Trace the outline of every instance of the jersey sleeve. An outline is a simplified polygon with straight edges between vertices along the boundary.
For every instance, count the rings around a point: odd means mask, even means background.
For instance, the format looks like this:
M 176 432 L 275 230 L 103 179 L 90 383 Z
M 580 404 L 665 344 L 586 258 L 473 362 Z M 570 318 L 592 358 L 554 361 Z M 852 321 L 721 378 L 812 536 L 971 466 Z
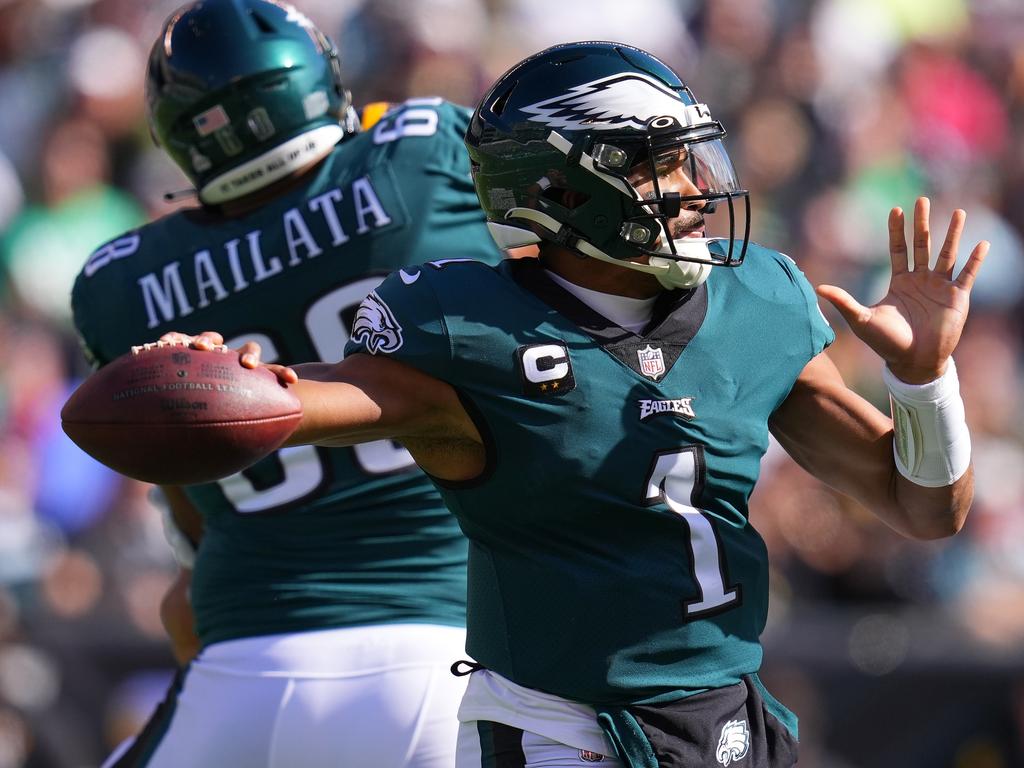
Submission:
M 835 339 L 835 333 L 822 311 L 818 302 L 817 296 L 810 282 L 792 259 L 784 254 L 778 254 L 782 257 L 780 261 L 801 293 L 806 307 L 809 326 L 810 348 L 810 354 L 812 358 L 821 352 L 833 343 Z
M 88 287 L 88 281 L 83 273 L 79 273 L 73 287 L 71 295 L 71 303 L 73 322 L 83 354 L 89 364 L 94 368 L 98 368 L 110 362 L 100 346 L 96 326 L 96 314 Z
M 143 233 L 153 224 L 128 231 L 94 249 L 77 276 L 71 292 L 72 318 L 86 358 L 94 367 L 99 368 L 126 352 L 132 343 L 141 343 L 141 341 L 129 341 L 128 330 L 132 323 L 125 323 L 119 307 L 117 312 L 111 309 L 111 302 L 125 295 L 124 277 L 120 267 L 130 259 L 139 259 L 143 252 Z
M 464 166 L 468 178 L 469 168 L 468 153 L 464 145 L 465 136 L 472 114 L 472 109 L 451 102 L 443 101 L 438 107 L 441 124 L 441 133 L 447 136 L 453 155 L 452 160 L 456 165 Z
M 439 171 L 445 174 L 447 182 L 435 197 L 430 214 L 430 237 L 436 239 L 437 252 L 443 256 L 466 255 L 488 264 L 497 264 L 504 255 L 485 229 L 486 217 L 482 209 L 471 177 L 468 153 L 463 139 L 471 117 L 471 110 L 445 101 L 439 108 L 441 123 L 435 163 Z
M 380 119 L 373 129 L 373 142 L 384 151 L 387 160 L 409 194 L 407 203 L 417 223 L 418 243 L 428 256 L 418 260 L 453 258 L 472 258 L 492 265 L 498 263 L 503 255 L 486 228 L 486 217 L 480 205 L 471 177 L 469 158 L 463 139 L 472 113 L 468 108 L 437 98 L 411 99 L 394 107 Z
M 448 102 L 443 102 L 438 108 L 440 124 L 432 163 L 436 172 L 442 173 L 449 179 L 443 194 L 438 195 L 434 210 L 436 223 L 442 226 L 450 226 L 470 222 L 485 222 L 485 216 L 480 206 L 470 171 L 469 156 L 465 146 L 464 139 L 471 115 L 470 109 Z
M 439 303 L 424 268 L 401 269 L 387 277 L 377 289 L 369 294 L 360 305 L 353 321 L 351 336 L 345 350 L 345 356 L 358 353 L 386 355 L 443 380 L 451 373 L 452 352 L 448 330 Z

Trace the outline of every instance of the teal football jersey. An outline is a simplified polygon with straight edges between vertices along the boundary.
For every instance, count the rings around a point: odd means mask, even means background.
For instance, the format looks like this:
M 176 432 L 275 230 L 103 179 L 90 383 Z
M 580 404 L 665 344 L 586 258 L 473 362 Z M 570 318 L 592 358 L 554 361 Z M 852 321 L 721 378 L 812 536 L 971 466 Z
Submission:
M 216 217 L 200 209 L 174 213 L 96 249 L 77 279 L 72 298 L 75 321 L 88 353 L 99 365 L 167 331 L 221 330 L 231 345 L 250 338 L 261 342 L 267 362 L 340 361 L 357 305 L 388 271 L 440 257 L 473 258 L 496 264 L 501 255 L 489 235 L 472 186 L 463 138 L 470 112 L 440 99 L 419 99 L 394 108 L 371 129 L 339 144 L 307 183 L 242 218 Z M 343 626 L 401 622 L 464 623 L 466 542 L 432 486 L 400 446 L 384 441 L 349 449 L 289 448 L 221 482 L 186 489 L 204 517 L 205 531 L 193 578 L 192 597 L 198 632 L 204 644 L 233 638 Z
M 610 323 L 553 282 L 536 260 L 509 261 L 495 268 L 477 264 L 438 263 L 387 280 L 369 296 L 358 314 L 350 350 L 387 354 L 450 383 L 459 392 L 486 441 L 488 461 L 481 478 L 469 483 L 437 483 L 470 540 L 468 650 L 480 663 L 518 684 L 592 704 L 622 704 L 667 700 L 734 683 L 761 665 L 760 636 L 767 613 L 768 569 L 764 542 L 749 521 L 747 506 L 769 438 L 767 423 L 808 361 L 832 341 L 833 335 L 804 276 L 786 256 L 752 244 L 742 267 L 716 267 L 701 288 L 662 294 L 645 335 L 634 335 Z

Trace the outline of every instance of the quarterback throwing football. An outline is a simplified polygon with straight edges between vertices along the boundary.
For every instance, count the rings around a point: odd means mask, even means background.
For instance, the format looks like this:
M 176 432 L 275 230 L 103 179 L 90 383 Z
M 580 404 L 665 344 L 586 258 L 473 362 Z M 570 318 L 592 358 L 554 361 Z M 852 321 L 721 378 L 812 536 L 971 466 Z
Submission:
M 979 242 L 956 277 L 953 271 L 965 214 L 956 212 L 932 267 L 927 199 L 914 206 L 912 261 L 899 208 L 889 218 L 892 276 L 888 294 L 868 308 L 835 286 L 817 288 L 883 362 L 895 421 L 847 388 L 824 350 L 834 338 L 810 285 L 790 258 L 749 241 L 742 221 L 747 202 L 722 143 L 723 128 L 673 71 L 644 51 L 613 43 L 574 43 L 548 49 L 514 66 L 484 95 L 466 134 L 478 196 L 501 246 L 540 243 L 540 259 L 500 264 L 438 263 L 394 273 L 362 303 L 344 361 L 275 369 L 302 400 L 305 414 L 293 444 L 347 445 L 383 438 L 399 440 L 430 475 L 470 540 L 467 652 L 476 660 L 460 712 L 458 766 L 574 766 L 594 762 L 645 768 L 700 765 L 791 766 L 797 759 L 796 719 L 758 680 L 768 589 L 765 545 L 747 518 L 747 504 L 771 433 L 814 476 L 856 499 L 906 536 L 925 539 L 952 535 L 962 526 L 973 496 L 969 441 L 952 354 L 962 332 L 971 286 L 989 246 Z M 168 334 L 163 341 L 207 347 L 223 340 L 211 332 L 197 337 Z M 257 365 L 261 349 L 252 343 L 241 347 L 243 365 Z

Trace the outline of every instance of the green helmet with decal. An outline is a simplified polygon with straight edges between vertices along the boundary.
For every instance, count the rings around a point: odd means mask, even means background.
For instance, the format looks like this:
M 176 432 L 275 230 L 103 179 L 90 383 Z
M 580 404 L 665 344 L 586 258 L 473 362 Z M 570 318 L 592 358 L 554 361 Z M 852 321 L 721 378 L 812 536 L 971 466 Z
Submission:
M 196 186 L 202 203 L 216 204 L 247 195 L 326 155 L 346 135 L 359 129 L 349 92 L 342 85 L 336 47 L 308 18 L 287 3 L 270 0 L 201 0 L 182 7 L 168 18 L 150 53 L 146 84 L 147 111 L 152 135 Z
M 743 261 L 749 235 L 749 203 L 721 141 L 726 132 L 671 69 L 649 53 L 626 45 L 608 42 L 580 42 L 555 46 L 528 58 L 505 73 L 484 96 L 473 117 L 466 136 L 477 193 L 495 238 L 504 248 L 550 240 L 586 256 L 654 274 L 666 288 L 690 287 L 704 281 L 713 266 L 736 266 Z

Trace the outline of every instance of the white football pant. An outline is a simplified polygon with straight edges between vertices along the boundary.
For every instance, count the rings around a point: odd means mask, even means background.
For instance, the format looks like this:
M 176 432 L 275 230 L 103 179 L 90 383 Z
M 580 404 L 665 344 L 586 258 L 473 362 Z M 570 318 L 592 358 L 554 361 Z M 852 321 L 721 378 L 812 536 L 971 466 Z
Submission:
M 103 768 L 298 768 L 452 768 L 455 764 L 458 724 L 456 714 L 467 680 L 451 675 L 450 664 L 465 657 L 465 629 L 431 625 L 399 624 L 329 630 L 228 641 L 207 647 L 189 668 L 177 700 L 160 723 L 155 718 L 132 743 L 123 745 L 105 763 Z

